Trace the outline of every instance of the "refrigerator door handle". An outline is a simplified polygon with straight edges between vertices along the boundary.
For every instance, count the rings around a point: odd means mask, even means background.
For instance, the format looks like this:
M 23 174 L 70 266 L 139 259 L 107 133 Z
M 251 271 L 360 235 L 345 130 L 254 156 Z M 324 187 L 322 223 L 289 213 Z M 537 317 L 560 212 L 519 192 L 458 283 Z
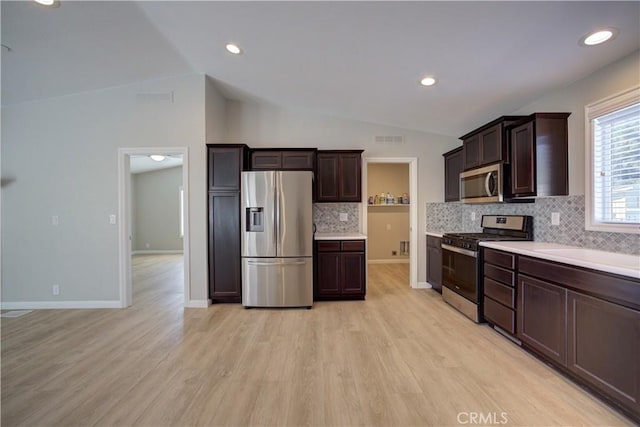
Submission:
M 274 226 L 274 238 L 276 246 L 276 256 L 280 256 L 280 234 L 281 230 L 280 223 L 281 208 L 280 181 L 280 174 L 276 171 L 274 178 L 274 213 L 275 217 Z
M 248 261 L 248 264 L 252 265 L 265 266 L 272 266 L 281 265 L 285 266 L 294 265 L 302 265 L 306 264 L 307 261 L 303 261 L 285 262 L 287 261 L 281 262 L 272 262 L 252 261 Z

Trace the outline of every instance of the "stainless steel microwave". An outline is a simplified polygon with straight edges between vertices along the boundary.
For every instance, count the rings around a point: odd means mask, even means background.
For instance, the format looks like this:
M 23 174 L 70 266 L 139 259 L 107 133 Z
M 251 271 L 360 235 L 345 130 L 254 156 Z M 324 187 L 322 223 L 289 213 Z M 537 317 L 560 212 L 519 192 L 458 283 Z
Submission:
M 491 165 L 463 172 L 460 175 L 460 200 L 464 203 L 478 203 L 503 202 L 503 167 L 502 163 L 497 163 Z

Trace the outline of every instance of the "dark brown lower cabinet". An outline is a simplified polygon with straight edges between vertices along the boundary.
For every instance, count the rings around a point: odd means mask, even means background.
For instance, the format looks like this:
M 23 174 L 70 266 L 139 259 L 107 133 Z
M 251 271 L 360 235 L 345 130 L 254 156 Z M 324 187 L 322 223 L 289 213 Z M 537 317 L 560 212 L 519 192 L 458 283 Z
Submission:
M 351 240 L 347 241 L 316 241 L 315 248 L 315 273 L 314 296 L 316 300 L 357 299 L 364 299 L 366 294 L 366 268 L 365 245 L 364 240 Z
M 566 310 L 567 292 L 565 288 L 521 274 L 518 278 L 518 285 L 519 305 L 517 310 L 518 320 L 518 337 L 526 346 L 558 363 L 566 366 Z
M 433 236 L 427 236 L 427 282 L 432 285 L 433 289 L 442 294 L 442 259 L 441 238 Z
M 569 291 L 568 296 L 568 367 L 571 372 L 594 387 L 635 409 L 640 417 L 640 312 L 589 296 Z

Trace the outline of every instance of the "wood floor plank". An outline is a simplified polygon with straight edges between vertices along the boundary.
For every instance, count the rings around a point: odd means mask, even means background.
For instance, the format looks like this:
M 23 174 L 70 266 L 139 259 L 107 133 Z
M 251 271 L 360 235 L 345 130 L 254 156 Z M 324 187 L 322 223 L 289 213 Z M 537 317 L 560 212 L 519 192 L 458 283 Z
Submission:
M 182 290 L 182 258 L 178 255 L 146 255 L 133 257 L 133 306 L 126 309 L 77 310 L 38 310 L 18 318 L 1 318 L 1 422 L 2 426 L 167 426 L 256 425 L 374 426 L 459 425 L 468 412 L 505 416 L 509 426 L 600 425 L 614 426 L 633 425 L 631 421 L 485 325 L 476 325 L 443 302 L 440 295 L 431 290 L 413 290 L 408 287 L 408 264 L 370 264 L 366 301 L 318 302 L 312 310 L 245 309 L 237 304 L 218 304 L 205 309 L 184 309 Z

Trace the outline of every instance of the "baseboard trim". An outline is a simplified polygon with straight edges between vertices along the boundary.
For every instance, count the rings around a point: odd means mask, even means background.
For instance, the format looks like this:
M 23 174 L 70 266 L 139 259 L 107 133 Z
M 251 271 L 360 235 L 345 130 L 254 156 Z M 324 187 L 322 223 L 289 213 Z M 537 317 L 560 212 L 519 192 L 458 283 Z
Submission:
M 2 302 L 0 306 L 3 310 L 28 309 L 92 309 L 115 308 L 122 308 L 121 302 L 118 300 L 105 300 L 101 301 L 31 301 L 9 302 Z
M 367 263 L 370 264 L 397 264 L 401 263 L 404 264 L 408 264 L 410 261 L 409 257 L 405 259 L 384 259 L 368 260 Z
M 185 252 L 182 250 L 135 250 L 137 251 L 132 251 L 132 255 L 163 254 L 182 254 Z
M 432 285 L 430 283 L 426 282 L 418 282 L 414 288 L 415 289 L 431 289 L 432 287 Z
M 189 301 L 185 303 L 185 307 L 188 308 L 206 308 L 210 305 L 210 301 L 208 300 L 189 300 Z

